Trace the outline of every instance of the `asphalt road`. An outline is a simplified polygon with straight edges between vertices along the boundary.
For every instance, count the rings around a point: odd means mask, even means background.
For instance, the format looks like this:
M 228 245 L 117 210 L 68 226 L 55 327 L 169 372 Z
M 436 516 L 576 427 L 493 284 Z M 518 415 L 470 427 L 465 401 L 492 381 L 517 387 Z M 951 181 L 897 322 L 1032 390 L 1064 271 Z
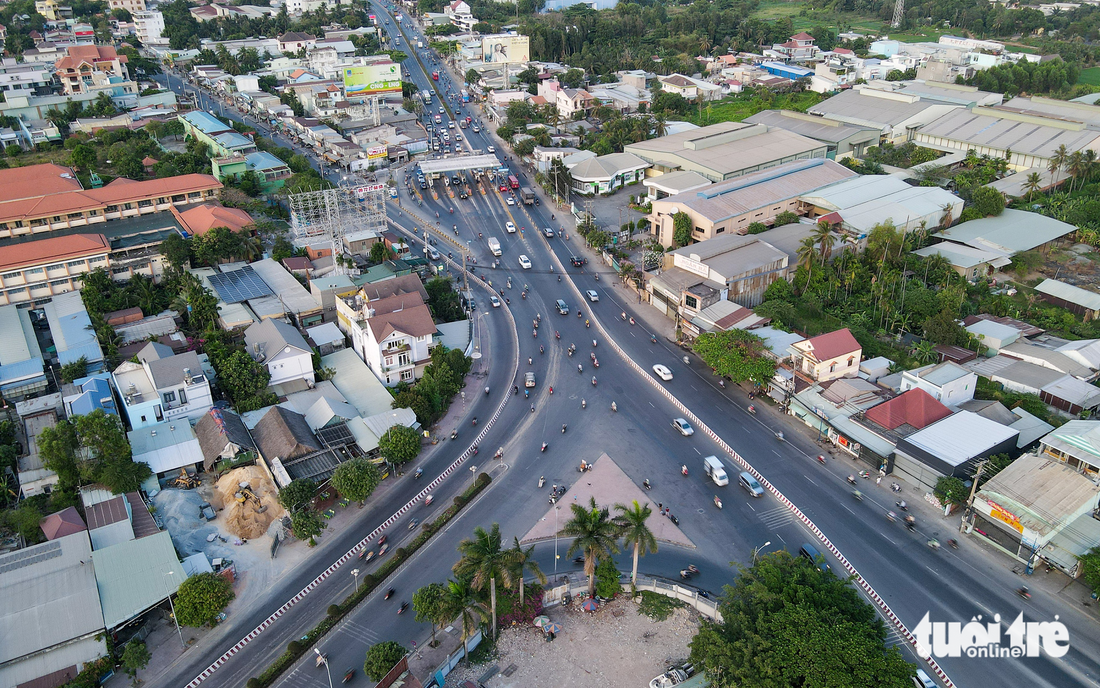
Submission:
M 1037 592 L 1023 602 L 1012 591 L 1022 583 L 994 555 L 964 538 L 960 549 L 932 551 L 924 542 L 956 536 L 940 521 L 913 534 L 886 520 L 893 493 L 869 488 L 864 502 L 853 501 L 844 478 L 855 466 L 842 459 L 823 467 L 811 458 L 820 450 L 789 425 L 765 412 L 752 417 L 744 409 L 748 402 L 738 391 L 720 389 L 697 360 L 685 365 L 677 348 L 619 320 L 617 313 L 633 308 L 629 292 L 611 287 L 615 280 L 608 267 L 596 283 L 593 262 L 582 269 L 569 268 L 564 282 L 559 267 L 575 248 L 532 232 L 532 226 L 556 226 L 547 207 L 506 206 L 504 196 L 492 192 L 465 200 L 426 201 L 417 211 L 428 217 L 455 207 L 454 223 L 477 257 L 478 271 L 500 287 L 510 275 L 515 286 L 507 291 L 518 326 L 522 372 L 533 370 L 540 382 L 531 401 L 516 396 L 481 446 L 505 448 L 504 462 L 491 461 L 492 451 L 481 452 L 478 468 L 493 473 L 494 484 L 394 577 L 395 598 L 367 600 L 319 648 L 330 655 L 334 676 L 352 665 L 360 670 L 366 647 L 381 640 L 422 641 L 429 629 L 395 610 L 418 586 L 445 579 L 457 557 L 455 546 L 477 526 L 499 522 L 508 542 L 552 512 L 536 482 L 541 474 L 549 483 L 573 484 L 578 462 L 606 452 L 639 484 L 646 477 L 653 483 L 652 501 L 670 505 L 697 550 L 666 546 L 641 560 L 642 571 L 672 577 L 686 562 L 696 563 L 703 572 L 693 583 L 716 592 L 736 574 L 729 562 L 750 562 L 754 548 L 796 550 L 812 537 L 770 495 L 754 500 L 735 485 L 717 488 L 701 472 L 701 457 L 720 451 L 704 434 L 683 438 L 669 424 L 678 412 L 574 315 L 577 308 L 597 314 L 619 344 L 644 368 L 660 361 L 674 370 L 674 380 L 662 383 L 822 528 L 911 629 L 929 611 L 933 620 L 962 622 L 1001 613 L 1003 629 L 1021 610 L 1028 621 L 1060 620 L 1070 629 L 1071 651 L 1062 659 L 943 659 L 940 663 L 958 685 L 975 686 L 994 681 L 1004 685 L 1072 686 L 1098 683 L 1096 626 L 1089 612 L 1068 606 L 1063 598 Z M 409 480 L 380 503 L 364 508 L 362 531 L 337 534 L 270 594 L 271 603 L 232 617 L 217 648 L 193 648 L 158 684 L 181 686 L 417 491 L 415 481 Z M 351 590 L 352 576 L 339 572 L 218 671 L 207 685 L 238 685 L 280 653 L 288 642 L 323 617 L 325 607 Z M 281 685 L 328 685 L 323 673 L 307 658 Z M 503 322 L 479 297 L 483 317 L 494 346 L 506 341 Z M 427 460 L 429 477 L 443 468 L 461 450 L 443 445 Z M 473 477 L 461 471 L 437 492 L 443 505 Z M 500 270 L 487 269 L 491 259 L 484 241 L 495 235 L 504 245 Z M 535 551 L 545 573 L 554 572 L 554 542 L 540 544 Z M 509 368 L 489 367 L 494 390 L 512 385 Z M 570 284 L 599 292 L 599 304 L 581 303 Z M 470 148 L 493 146 L 485 131 L 478 135 L 464 129 Z M 560 542 L 557 571 L 577 573 Z M 421 88 L 430 80 L 411 58 L 406 65 Z M 559 316 L 552 308 L 557 297 L 570 304 L 570 316 Z M 594 370 L 588 355 L 596 338 L 600 368 Z M 508 235 L 502 229 L 509 219 L 527 231 Z M 543 319 L 536 339 L 527 326 L 537 314 Z M 479 399 L 471 412 L 486 416 L 489 400 Z M 520 252 L 532 259 L 531 271 L 518 267 Z M 402 188 L 403 206 L 414 207 L 416 201 Z M 789 441 L 776 441 L 772 428 L 785 430 Z M 725 507 L 719 512 L 710 500 L 721 494 Z M 520 285 L 532 286 L 527 300 L 519 298 Z M 576 343 L 578 355 L 566 356 L 567 344 Z M 620 570 L 630 568 L 626 554 L 619 557 Z M 679 475 L 681 463 L 689 465 L 689 478 Z M 542 441 L 550 442 L 545 455 L 537 450 Z M 406 226 L 413 224 L 402 214 L 393 215 Z

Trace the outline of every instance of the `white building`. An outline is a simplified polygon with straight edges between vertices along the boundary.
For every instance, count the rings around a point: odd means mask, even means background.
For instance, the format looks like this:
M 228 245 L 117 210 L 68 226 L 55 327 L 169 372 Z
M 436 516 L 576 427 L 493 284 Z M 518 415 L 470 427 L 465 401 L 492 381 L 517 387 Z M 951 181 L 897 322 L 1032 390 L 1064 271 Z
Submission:
M 168 44 L 168 39 L 162 36 L 165 26 L 163 15 L 160 11 L 147 10 L 138 12 L 133 14 L 137 37 L 143 44 L 147 46 Z
M 312 362 L 312 350 L 297 329 L 280 319 L 268 318 L 249 327 L 245 333 L 245 343 L 248 351 L 256 361 L 264 365 L 270 375 L 270 385 L 278 385 L 292 380 L 303 379 L 310 383 L 316 382 Z
M 160 477 L 175 475 L 182 467 L 192 472 L 202 467 L 204 460 L 199 441 L 190 423 L 183 421 L 175 422 L 168 421 L 139 428 L 126 433 L 132 448 L 134 462 L 146 463 L 154 474 Z
M 921 389 L 946 406 L 956 406 L 973 398 L 977 380 L 976 374 L 950 361 L 902 372 L 901 393 L 916 388 Z
M 198 356 L 194 351 L 173 355 L 169 347 L 156 343 L 150 343 L 137 354 L 139 362 L 127 361 L 118 366 L 111 375 L 122 399 L 124 414 L 131 428 L 137 429 L 165 421 L 195 422 L 213 406 L 210 384 L 204 373 Z
M 361 294 L 336 299 L 338 326 L 352 338 L 352 348 L 388 387 L 403 381 L 412 381 L 419 378 L 430 361 L 430 350 L 434 345 L 433 337 L 437 331 L 429 310 L 419 292 L 395 295 L 367 302 Z
M 6 57 L 0 63 L 0 91 L 7 97 L 13 95 L 34 95 L 41 93 L 49 94 L 53 76 L 52 65 L 40 63 L 19 63 L 15 57 Z

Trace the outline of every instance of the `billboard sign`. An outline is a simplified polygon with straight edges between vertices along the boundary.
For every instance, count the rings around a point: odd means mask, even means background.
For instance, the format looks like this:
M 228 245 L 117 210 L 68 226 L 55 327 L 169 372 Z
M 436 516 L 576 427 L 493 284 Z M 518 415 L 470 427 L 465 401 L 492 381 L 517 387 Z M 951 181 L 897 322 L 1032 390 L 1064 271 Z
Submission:
M 368 147 L 366 151 L 368 159 L 377 159 L 386 157 L 388 152 L 386 145 L 377 145 L 379 146 Z
M 344 88 L 346 96 L 349 100 L 355 97 L 394 92 L 401 93 L 401 69 L 398 64 L 388 64 L 347 67 L 343 69 Z
M 525 63 L 530 60 L 529 37 L 520 35 L 504 34 L 499 34 L 483 37 L 483 62 L 500 64 L 507 63 Z

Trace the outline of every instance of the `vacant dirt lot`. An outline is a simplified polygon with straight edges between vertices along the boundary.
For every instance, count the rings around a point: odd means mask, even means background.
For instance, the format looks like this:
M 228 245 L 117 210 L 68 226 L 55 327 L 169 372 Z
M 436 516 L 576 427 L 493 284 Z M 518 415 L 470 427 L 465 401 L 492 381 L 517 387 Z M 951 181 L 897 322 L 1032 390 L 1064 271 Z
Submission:
M 495 663 L 498 668 L 496 675 L 484 681 L 487 688 L 589 688 L 594 685 L 609 688 L 639 688 L 664 671 L 667 663 L 687 660 L 689 642 L 696 632 L 699 616 L 694 610 L 678 609 L 665 621 L 657 622 L 637 612 L 637 605 L 629 599 L 621 597 L 601 607 L 596 613 L 584 613 L 575 606 L 566 608 L 554 607 L 545 614 L 564 627 L 554 642 L 546 642 L 543 632 L 535 627 L 515 627 L 502 631 L 498 645 L 499 655 L 492 663 L 466 668 L 460 666 L 447 677 L 446 686 L 460 686 L 464 680 L 479 680 Z

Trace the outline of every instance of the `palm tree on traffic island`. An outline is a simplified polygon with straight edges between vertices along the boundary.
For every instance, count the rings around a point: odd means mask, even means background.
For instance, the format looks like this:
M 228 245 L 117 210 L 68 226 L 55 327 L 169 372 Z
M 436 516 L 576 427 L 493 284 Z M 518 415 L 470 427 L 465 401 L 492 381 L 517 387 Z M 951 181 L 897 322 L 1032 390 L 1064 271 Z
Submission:
M 501 545 L 500 524 L 494 523 L 489 531 L 479 526 L 475 528 L 474 539 L 464 539 L 457 547 L 462 556 L 452 569 L 456 576 L 469 578 L 472 589 L 479 592 L 483 590 L 487 582 L 490 586 L 490 598 L 494 639 L 496 634 L 496 580 L 501 580 L 507 588 L 511 588 L 513 583 L 512 571 L 506 566 L 508 558 Z
M 534 545 L 524 550 L 521 546 L 518 537 L 514 537 L 514 546 L 506 551 L 507 564 L 514 581 L 518 584 L 520 595 L 519 600 L 521 608 L 523 606 L 525 586 L 524 581 L 524 573 L 529 570 L 543 586 L 548 580 L 533 557 Z
M 647 520 L 653 512 L 649 504 L 641 505 L 635 499 L 629 508 L 622 504 L 615 504 L 614 508 L 620 513 L 613 520 L 619 528 L 625 544 L 633 548 L 632 584 L 636 586 L 639 553 L 643 556 L 648 552 L 657 553 L 657 542 L 652 532 L 647 525 Z
M 595 570 L 598 563 L 619 551 L 617 544 L 620 529 L 611 518 L 608 509 L 599 507 L 594 498 L 590 498 L 590 504 L 588 508 L 575 503 L 570 505 L 573 515 L 561 530 L 561 535 L 575 538 L 567 552 L 567 556 L 571 556 L 578 551 L 582 552 L 585 560 L 584 571 L 589 581 L 589 596 L 595 596 Z

